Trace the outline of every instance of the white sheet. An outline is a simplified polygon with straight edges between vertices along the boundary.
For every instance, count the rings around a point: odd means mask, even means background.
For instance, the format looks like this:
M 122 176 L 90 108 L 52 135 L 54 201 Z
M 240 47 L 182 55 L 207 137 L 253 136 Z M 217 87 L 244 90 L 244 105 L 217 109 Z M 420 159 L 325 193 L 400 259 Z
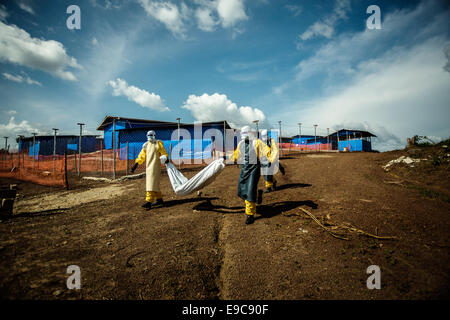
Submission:
M 212 182 L 219 173 L 225 168 L 224 158 L 219 159 L 215 160 L 189 180 L 179 171 L 176 168 L 172 163 L 167 163 L 166 166 L 168 175 L 174 191 L 178 195 L 187 195 L 203 188 Z

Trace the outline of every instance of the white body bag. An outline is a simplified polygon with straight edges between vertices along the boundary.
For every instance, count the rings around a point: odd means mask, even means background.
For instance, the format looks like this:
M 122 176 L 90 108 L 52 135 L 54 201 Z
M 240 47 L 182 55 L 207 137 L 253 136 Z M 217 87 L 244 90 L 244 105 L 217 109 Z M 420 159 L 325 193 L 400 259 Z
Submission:
M 174 191 L 178 195 L 187 195 L 203 188 L 212 182 L 217 175 L 223 170 L 225 166 L 224 159 L 220 158 L 211 162 L 208 166 L 203 169 L 190 179 L 188 179 L 179 171 L 176 168 L 172 163 L 167 163 L 166 166 L 167 172 Z

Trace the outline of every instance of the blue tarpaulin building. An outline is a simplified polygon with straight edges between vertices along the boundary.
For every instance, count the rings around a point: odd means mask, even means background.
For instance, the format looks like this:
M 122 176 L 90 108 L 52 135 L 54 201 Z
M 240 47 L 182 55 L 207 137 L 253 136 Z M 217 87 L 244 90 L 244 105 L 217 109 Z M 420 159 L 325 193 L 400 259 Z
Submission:
M 156 133 L 157 139 L 162 141 L 171 159 L 202 159 L 211 158 L 214 149 L 222 150 L 223 140 L 214 141 L 218 132 L 222 138 L 225 130 L 232 129 L 226 121 L 210 122 L 201 123 L 201 129 L 196 133 L 194 129 L 197 125 L 200 129 L 200 124 L 192 124 L 180 123 L 180 143 L 178 143 L 178 123 L 150 120 L 107 116 L 96 129 L 104 131 L 105 149 L 112 149 L 113 143 L 113 133 L 115 130 L 115 144 L 119 152 L 120 159 L 127 159 L 127 144 L 128 146 L 128 159 L 136 159 L 143 145 L 147 141 L 146 132 L 153 129 Z M 236 143 L 233 140 L 233 147 Z
M 357 151 L 372 152 L 372 138 L 377 136 L 367 131 L 346 129 L 341 129 L 332 134 L 328 135 L 328 140 L 332 147 L 332 150 L 346 151 L 353 152 Z M 327 137 L 323 137 L 321 140 L 323 144 L 327 142 Z
M 368 152 L 372 151 L 372 142 L 371 138 L 376 136 L 368 131 L 345 129 L 341 129 L 327 136 L 301 135 L 301 145 L 306 147 L 307 146 L 311 146 L 315 144 L 325 144 L 330 143 L 331 147 L 331 150 L 347 151 L 351 152 L 356 151 L 363 151 Z M 299 135 L 297 135 L 292 137 L 292 143 L 299 144 Z
M 151 126 L 162 125 L 162 126 L 166 125 L 173 124 L 172 122 L 168 122 L 151 120 L 128 118 L 120 117 L 106 116 L 100 124 L 97 129 L 104 132 L 104 149 L 112 149 L 113 137 L 113 133 L 115 130 L 115 142 L 116 148 L 120 147 L 118 146 L 120 130 L 129 129 L 146 128 Z
M 53 155 L 54 147 L 54 135 L 42 136 L 37 135 L 35 138 L 34 149 L 33 148 L 33 137 L 23 137 L 18 140 L 19 148 L 20 152 L 28 150 L 29 156 L 38 155 Z M 67 150 L 69 154 L 74 152 L 78 152 L 79 136 L 71 135 L 56 135 L 56 155 L 64 155 L 64 152 Z M 82 152 L 85 153 L 93 152 L 97 150 L 98 142 L 97 136 L 93 135 L 82 136 Z
M 292 143 L 297 144 L 306 145 L 309 139 L 314 139 L 314 135 L 301 135 L 301 139 L 299 135 L 294 135 L 296 136 L 292 136 Z M 317 136 L 317 139 L 321 137 L 319 136 Z
M 346 129 L 342 129 L 334 133 L 329 136 L 330 143 L 331 143 L 334 150 L 342 151 L 346 150 L 350 152 L 359 151 L 363 151 L 368 152 L 372 151 L 372 138 L 377 136 L 367 131 Z

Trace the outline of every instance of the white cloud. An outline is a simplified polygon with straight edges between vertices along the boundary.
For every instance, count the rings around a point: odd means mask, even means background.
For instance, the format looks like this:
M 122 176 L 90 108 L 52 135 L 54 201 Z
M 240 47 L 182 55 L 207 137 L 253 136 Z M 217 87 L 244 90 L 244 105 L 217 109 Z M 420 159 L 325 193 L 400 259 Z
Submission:
M 412 44 L 422 43 L 439 34 L 447 27 L 448 12 L 442 12 L 433 0 L 420 5 L 414 10 L 406 10 L 396 11 L 391 14 L 386 14 L 383 23 L 383 30 L 370 30 L 366 29 L 362 32 L 342 34 L 335 39 L 323 45 L 310 57 L 301 61 L 297 66 L 297 80 L 305 80 L 315 75 L 326 73 L 328 79 L 332 81 L 336 80 L 336 77 L 344 76 L 348 79 L 357 73 L 358 64 L 362 64 L 373 58 L 382 56 L 388 52 L 407 52 Z M 412 27 L 418 23 L 418 21 L 430 21 L 418 32 Z M 394 45 L 387 48 L 386 43 L 393 43 Z
M 27 120 L 22 120 L 21 122 L 17 122 L 15 121 L 15 117 L 11 116 L 8 123 L 4 124 L 0 124 L 0 136 L 2 137 L 6 136 L 10 138 L 11 144 L 12 144 L 15 138 L 19 135 L 22 135 L 29 136 L 34 132 L 39 133 L 41 132 L 37 129 L 31 126 Z
M 300 37 L 303 40 L 307 40 L 320 35 L 325 37 L 329 39 L 333 36 L 334 32 L 334 28 L 328 24 L 319 21 L 317 22 L 316 22 L 307 29 Z
M 142 89 L 138 88 L 134 86 L 129 86 L 126 81 L 119 78 L 108 82 L 113 89 L 113 96 L 127 96 L 128 100 L 136 103 L 143 107 L 158 111 L 169 111 L 169 108 L 164 106 L 164 104 L 160 96 Z
M 212 14 L 212 11 L 208 8 L 197 8 L 195 12 L 199 29 L 209 32 L 214 31 L 217 24 Z
M 141 5 L 145 10 L 147 14 L 165 25 L 167 29 L 171 31 L 173 34 L 184 38 L 186 30 L 184 20 L 186 20 L 189 13 L 187 6 L 183 2 L 181 5 L 181 11 L 177 5 L 171 2 L 159 2 L 147 0 L 138 0 Z
M 313 25 L 309 26 L 307 30 L 303 32 L 299 37 L 303 40 L 308 40 L 318 36 L 323 36 L 327 38 L 331 38 L 333 36 L 335 27 L 339 20 L 347 19 L 347 13 L 350 9 L 350 0 L 337 0 L 334 9 L 332 13 L 328 15 L 323 19 L 314 23 Z
M 286 8 L 291 12 L 292 12 L 295 17 L 299 15 L 300 15 L 300 14 L 303 10 L 301 6 L 295 5 L 285 5 Z
M 216 93 L 209 95 L 206 93 L 200 96 L 190 95 L 182 107 L 190 111 L 195 120 L 204 122 L 226 120 L 234 127 L 240 127 L 244 125 L 251 125 L 254 120 L 260 120 L 261 126 L 267 125 L 265 115 L 260 109 L 247 106 L 238 107 L 235 103 L 228 99 L 226 95 Z
M 99 7 L 105 9 L 112 9 L 112 8 L 116 9 L 120 9 L 122 5 L 125 2 L 122 0 L 103 0 L 105 1 L 90 0 L 90 4 L 91 3 L 93 7 Z
M 32 85 L 33 84 L 41 86 L 42 84 L 39 82 L 35 80 L 34 80 L 27 76 L 23 77 L 19 75 L 13 75 L 5 72 L 2 74 L 5 79 L 16 82 L 21 83 L 25 82 Z
M 17 1 L 18 6 L 23 10 L 33 15 L 35 14 L 35 13 L 31 5 L 31 1 L 23 0 L 19 0 L 21 1 Z
M 235 26 L 238 22 L 244 21 L 248 19 L 248 17 L 245 12 L 244 4 L 244 0 L 218 0 L 217 5 L 217 11 L 220 18 L 221 23 L 224 28 Z
M 450 73 L 450 44 L 449 44 L 444 48 L 444 52 L 447 60 L 445 66 L 443 67 L 444 69 L 445 70 Z
M 117 78 L 123 70 L 127 68 L 137 48 L 134 44 L 138 32 L 137 28 L 132 30 L 122 32 L 115 32 L 109 25 L 96 31 L 96 34 L 101 34 L 103 35 L 96 45 L 90 46 L 90 51 L 86 59 L 83 60 L 83 70 L 77 74 L 79 80 L 78 85 L 87 93 L 86 97 L 90 99 L 91 103 L 96 104 L 98 99 L 103 95 L 105 90 L 109 87 L 109 80 Z
M 21 83 L 22 81 L 23 83 L 23 78 L 21 76 L 17 75 L 17 76 L 9 74 L 10 73 L 3 73 L 4 78 L 8 80 Z
M 26 31 L 14 25 L 7 25 L 0 21 L 0 52 L 0 62 L 1 60 L 44 71 L 64 80 L 74 81 L 77 80 L 74 74 L 66 69 L 70 67 L 75 68 L 82 68 L 78 64 L 75 58 L 68 56 L 64 47 L 60 42 L 52 40 L 44 40 L 36 38 L 32 38 Z
M 193 0 L 196 8 L 189 7 L 183 1 L 179 6 L 171 1 L 162 1 L 138 0 L 140 4 L 145 10 L 147 14 L 165 25 L 167 29 L 180 38 L 186 38 L 188 27 L 195 20 L 199 29 L 203 31 L 210 32 L 214 31 L 217 25 L 221 25 L 224 28 L 232 28 L 235 33 L 240 31 L 237 27 L 239 23 L 248 19 L 245 9 L 244 0 Z
M 293 117 L 305 124 L 317 123 L 322 130 L 327 127 L 338 129 L 364 129 L 372 132 L 378 136 L 374 141 L 374 148 L 382 151 L 397 148 L 403 148 L 406 144 L 406 138 L 417 134 L 445 138 L 450 136 L 448 121 L 450 117 L 450 74 L 446 70 L 450 40 L 447 34 L 449 11 L 442 8 L 433 1 L 425 1 L 414 9 L 396 11 L 386 15 L 383 21 L 383 30 L 365 30 L 361 32 L 342 34 L 323 45 L 311 56 L 298 64 L 296 80 L 284 83 L 278 88 L 279 98 L 285 98 L 289 93 L 293 95 L 285 112 L 278 112 L 277 117 L 289 123 Z M 308 87 L 311 82 L 318 94 L 303 97 L 296 92 Z
M 398 147 L 404 145 L 407 137 L 416 134 L 450 134 L 447 123 L 450 118 L 450 112 L 448 108 L 450 104 L 450 76 L 441 68 L 445 62 L 441 39 L 434 39 L 414 47 L 406 52 L 400 52 L 390 53 L 361 65 L 354 76 L 352 82 L 336 90 L 332 90 L 326 97 L 317 99 L 311 103 L 315 106 L 302 111 L 302 118 L 307 122 L 320 118 L 321 123 L 328 125 L 338 122 L 348 126 L 349 122 L 365 122 L 374 127 L 384 127 L 401 138 Z
M 9 14 L 8 13 L 5 6 L 0 4 L 0 21 L 5 21 Z

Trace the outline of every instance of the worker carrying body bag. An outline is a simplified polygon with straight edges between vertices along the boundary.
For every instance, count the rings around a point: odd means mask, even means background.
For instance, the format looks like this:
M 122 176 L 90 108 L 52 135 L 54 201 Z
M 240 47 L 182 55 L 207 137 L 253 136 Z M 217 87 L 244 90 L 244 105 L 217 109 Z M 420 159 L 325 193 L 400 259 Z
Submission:
M 206 167 L 189 180 L 179 171 L 176 168 L 172 163 L 166 163 L 166 167 L 168 175 L 174 191 L 178 195 L 187 195 L 201 189 L 211 183 L 218 174 L 223 170 L 225 166 L 224 159 L 220 158 L 212 162 Z

